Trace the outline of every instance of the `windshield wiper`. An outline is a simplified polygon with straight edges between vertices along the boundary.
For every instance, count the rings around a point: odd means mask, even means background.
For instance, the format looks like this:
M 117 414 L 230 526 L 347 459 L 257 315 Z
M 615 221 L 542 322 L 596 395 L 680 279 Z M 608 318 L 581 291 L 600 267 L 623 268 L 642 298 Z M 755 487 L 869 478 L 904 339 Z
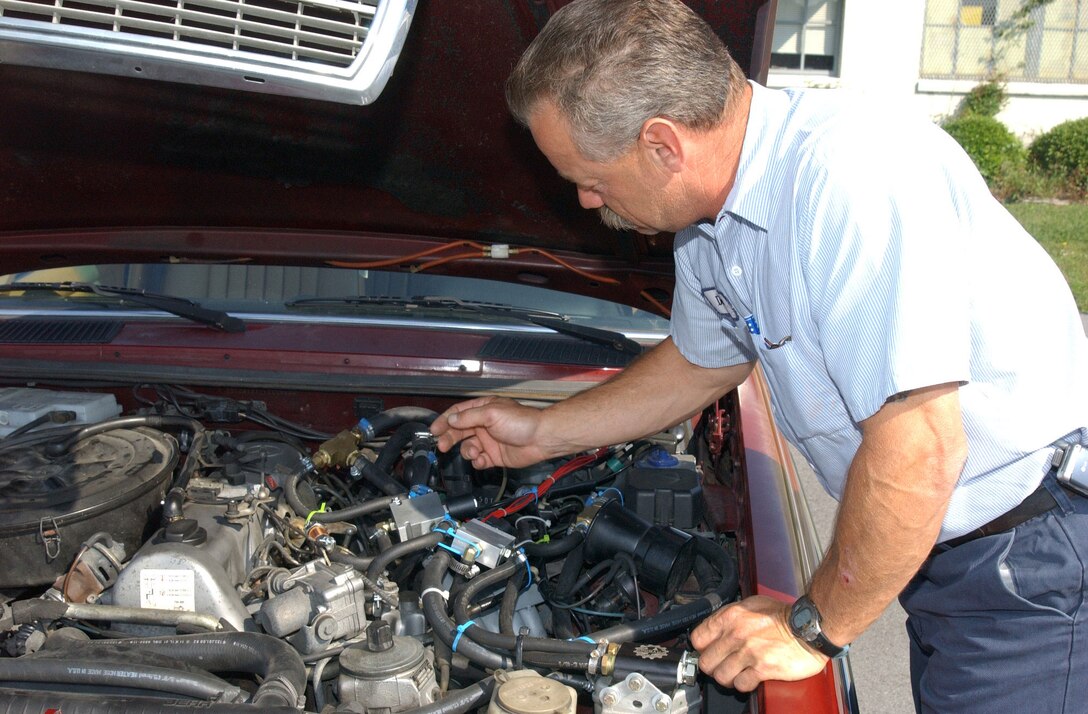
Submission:
M 465 300 L 444 296 L 423 296 L 406 298 L 385 296 L 345 296 L 326 298 L 300 298 L 284 303 L 288 307 L 343 304 L 399 307 L 408 310 L 415 308 L 465 311 L 481 315 L 507 318 L 525 322 L 549 329 L 557 333 L 573 337 L 629 354 L 640 355 L 643 346 L 618 332 L 571 323 L 568 317 L 558 313 L 495 303 Z
M 88 293 L 102 296 L 115 297 L 165 312 L 230 333 L 245 332 L 246 326 L 242 320 L 231 316 L 227 313 L 202 307 L 199 303 L 189 299 L 171 295 L 152 293 L 139 289 L 109 286 L 80 282 L 63 281 L 59 282 L 19 282 L 0 285 L 0 292 L 30 291 L 67 292 Z

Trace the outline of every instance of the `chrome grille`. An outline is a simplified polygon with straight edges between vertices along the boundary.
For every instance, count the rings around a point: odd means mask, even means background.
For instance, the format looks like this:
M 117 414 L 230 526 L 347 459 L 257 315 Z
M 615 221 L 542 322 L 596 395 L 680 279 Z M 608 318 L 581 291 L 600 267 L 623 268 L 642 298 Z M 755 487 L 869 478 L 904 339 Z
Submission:
M 391 76 L 409 30 L 418 0 L 0 0 L 0 63 L 77 70 L 361 104 L 373 103 Z
M 349 66 L 361 47 L 376 11 L 377 1 L 320 0 L 90 0 L 0 0 L 0 16 L 38 21 L 169 40 L 178 43 L 188 43 L 343 67 Z

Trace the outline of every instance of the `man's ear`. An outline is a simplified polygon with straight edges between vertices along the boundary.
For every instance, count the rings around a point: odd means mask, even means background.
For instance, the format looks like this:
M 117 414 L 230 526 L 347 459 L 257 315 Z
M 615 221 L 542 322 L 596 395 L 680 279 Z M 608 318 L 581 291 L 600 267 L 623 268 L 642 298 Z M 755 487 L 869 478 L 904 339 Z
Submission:
M 654 117 L 644 122 L 639 139 L 640 143 L 649 154 L 651 160 L 666 170 L 676 173 L 680 171 L 684 158 L 684 146 L 677 127 L 671 120 L 660 117 Z

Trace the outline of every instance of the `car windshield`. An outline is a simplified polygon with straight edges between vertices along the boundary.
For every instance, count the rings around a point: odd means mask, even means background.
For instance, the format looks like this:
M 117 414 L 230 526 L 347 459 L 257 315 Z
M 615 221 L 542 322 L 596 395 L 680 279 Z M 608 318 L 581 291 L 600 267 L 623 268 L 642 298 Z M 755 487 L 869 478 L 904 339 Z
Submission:
M 42 289 L 42 284 L 69 283 L 97 285 L 186 298 L 205 308 L 250 318 L 266 316 L 272 319 L 302 316 L 307 320 L 357 318 L 431 321 L 500 322 L 508 317 L 495 310 L 478 311 L 459 309 L 459 303 L 476 303 L 546 313 L 573 324 L 612 330 L 636 337 L 661 337 L 668 332 L 668 321 L 649 312 L 603 300 L 538 287 L 464 277 L 371 270 L 292 266 L 175 264 L 105 264 L 57 268 L 0 276 L 0 286 L 16 283 L 37 283 L 35 289 L 0 290 L 0 311 L 21 313 L 33 310 L 96 311 L 121 308 L 146 309 L 120 295 L 111 297 L 108 293 Z M 423 297 L 442 299 L 412 302 Z

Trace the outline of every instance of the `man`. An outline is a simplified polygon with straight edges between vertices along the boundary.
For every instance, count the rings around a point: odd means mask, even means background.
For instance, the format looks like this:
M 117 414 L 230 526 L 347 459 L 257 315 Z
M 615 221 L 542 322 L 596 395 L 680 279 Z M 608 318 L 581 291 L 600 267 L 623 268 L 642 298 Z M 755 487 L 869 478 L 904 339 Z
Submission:
M 948 136 L 928 122 L 888 115 L 833 93 L 775 92 L 747 82 L 709 26 L 674 0 L 580 0 L 558 11 L 524 54 L 508 82 L 508 104 L 559 173 L 576 185 L 579 201 L 612 226 L 646 232 L 675 231 L 676 288 L 670 337 L 612 380 L 543 411 L 488 397 L 455 405 L 432 426 L 444 451 L 457 444 L 476 467 L 517 466 L 647 435 L 682 420 L 744 380 L 758 359 L 771 387 L 776 421 L 841 503 L 832 543 L 802 599 L 792 608 L 758 595 L 724 607 L 692 632 L 702 669 L 722 684 L 748 692 L 767 679 L 793 680 L 813 675 L 868 627 L 898 594 L 909 615 L 912 681 L 919 711 L 988 713 L 998 702 L 1010 711 L 1085 712 L 1088 700 L 1085 564 L 1088 560 L 1088 499 L 1058 485 L 1051 463 L 1063 444 L 1088 444 L 1088 346 L 1066 283 L 1049 258 L 990 194 L 970 160 Z

